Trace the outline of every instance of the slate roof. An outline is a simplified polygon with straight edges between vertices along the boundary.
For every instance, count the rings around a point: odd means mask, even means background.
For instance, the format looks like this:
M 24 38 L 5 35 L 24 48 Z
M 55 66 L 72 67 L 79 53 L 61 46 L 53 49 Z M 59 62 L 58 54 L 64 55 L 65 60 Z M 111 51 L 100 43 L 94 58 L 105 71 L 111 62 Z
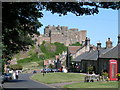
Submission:
M 87 52 L 86 52 L 80 55 L 73 60 L 74 61 L 80 62 L 82 60 L 97 60 L 98 58 L 98 51 L 97 50 L 93 51 L 94 50 Z M 111 50 L 111 48 L 106 48 L 108 49 L 102 48 L 100 49 L 100 53 L 99 57 L 101 57 L 102 54 L 107 52 Z
M 117 46 L 113 48 L 109 51 L 101 55 L 101 58 L 120 58 L 120 44 L 117 45 Z

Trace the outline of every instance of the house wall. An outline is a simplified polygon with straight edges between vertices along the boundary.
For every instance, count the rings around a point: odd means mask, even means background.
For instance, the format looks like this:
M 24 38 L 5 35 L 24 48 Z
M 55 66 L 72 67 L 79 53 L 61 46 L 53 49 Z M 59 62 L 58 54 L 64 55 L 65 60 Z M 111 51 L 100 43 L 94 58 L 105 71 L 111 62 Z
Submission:
M 120 73 L 120 59 L 118 59 L 118 73 Z
M 99 67 L 98 71 L 101 75 L 102 71 L 110 72 L 109 71 L 109 59 L 99 59 L 99 63 L 98 67 Z
M 81 65 L 81 70 L 86 73 L 87 73 L 87 69 L 90 65 L 93 66 L 94 66 L 95 73 L 97 70 L 97 62 L 93 60 L 82 60 Z

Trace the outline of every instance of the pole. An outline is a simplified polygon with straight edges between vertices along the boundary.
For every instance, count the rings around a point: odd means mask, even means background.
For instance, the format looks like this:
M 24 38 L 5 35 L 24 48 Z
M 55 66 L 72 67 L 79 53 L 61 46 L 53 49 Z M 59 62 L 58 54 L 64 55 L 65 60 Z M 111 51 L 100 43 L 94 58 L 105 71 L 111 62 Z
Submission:
M 99 69 L 100 71 L 99 67 L 100 69 L 99 64 L 99 59 L 100 51 L 98 49 L 98 71 L 99 75 L 100 73 Z
M 43 62 L 43 77 L 44 75 L 44 60 Z

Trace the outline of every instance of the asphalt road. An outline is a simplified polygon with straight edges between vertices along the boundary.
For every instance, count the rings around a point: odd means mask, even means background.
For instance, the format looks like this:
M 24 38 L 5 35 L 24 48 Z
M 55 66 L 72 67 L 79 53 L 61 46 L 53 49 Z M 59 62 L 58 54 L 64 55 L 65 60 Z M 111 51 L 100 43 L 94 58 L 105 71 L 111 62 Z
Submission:
M 12 80 L 4 83 L 3 86 L 5 89 L 11 88 L 53 88 L 49 86 L 44 84 L 40 83 L 37 82 L 32 80 L 29 78 L 32 74 L 19 74 L 19 79 L 17 80 Z M 11 89 L 11 90 L 12 90 L 13 89 Z

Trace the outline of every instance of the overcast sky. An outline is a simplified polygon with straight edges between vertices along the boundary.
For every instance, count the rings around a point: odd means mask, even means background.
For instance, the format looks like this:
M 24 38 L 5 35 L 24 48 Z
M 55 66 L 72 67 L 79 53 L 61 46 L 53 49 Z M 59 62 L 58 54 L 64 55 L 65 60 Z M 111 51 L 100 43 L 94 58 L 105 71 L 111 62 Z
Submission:
M 45 26 L 49 25 L 53 26 L 51 25 L 59 26 L 57 25 L 64 26 L 68 26 L 69 30 L 71 28 L 78 28 L 80 30 L 87 30 L 87 38 L 88 36 L 91 40 L 91 44 L 96 45 L 96 44 L 99 40 L 101 42 L 103 47 L 105 47 L 105 43 L 107 39 L 107 38 L 111 38 L 113 42 L 113 46 L 115 46 L 117 43 L 118 27 L 118 12 L 117 10 L 105 9 L 100 9 L 99 14 L 92 15 L 86 16 L 76 16 L 73 14 L 72 13 L 68 13 L 68 15 L 59 17 L 59 15 L 57 14 L 52 14 L 48 11 L 43 11 L 44 15 L 43 18 L 39 19 L 39 20 L 43 25 L 39 30 L 41 34 L 43 34 Z

